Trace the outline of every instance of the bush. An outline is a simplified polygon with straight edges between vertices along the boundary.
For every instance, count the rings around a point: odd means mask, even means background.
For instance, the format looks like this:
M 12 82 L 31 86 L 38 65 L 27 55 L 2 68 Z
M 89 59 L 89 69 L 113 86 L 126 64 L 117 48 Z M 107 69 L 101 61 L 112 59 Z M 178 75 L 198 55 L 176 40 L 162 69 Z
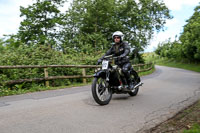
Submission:
M 48 46 L 44 45 L 39 45 L 41 46 L 36 45 L 31 47 L 23 45 L 21 45 L 17 48 L 13 48 L 5 49 L 3 52 L 0 57 L 0 65 L 2 66 L 6 65 L 10 66 L 21 65 L 78 65 L 82 64 L 87 65 L 96 64 L 97 61 L 100 56 L 99 55 L 95 56 L 87 55 L 83 53 L 79 53 L 72 50 L 70 50 L 65 54 L 59 51 L 55 50 Z M 36 78 L 40 78 L 44 77 L 44 70 L 40 68 L 29 68 L 25 69 L 0 69 L 0 83 L 2 86 L 4 82 L 10 80 L 25 79 Z M 49 76 L 54 76 L 75 75 L 81 75 L 82 73 L 81 69 L 77 68 L 48 68 Z M 51 82 L 50 82 L 52 86 L 69 85 L 73 82 L 82 82 L 82 79 L 67 79 L 63 80 L 55 80 Z M 31 87 L 31 84 L 26 84 L 21 88 L 26 88 Z M 94 72 L 90 68 L 89 72 L 87 69 L 87 72 L 92 73 L 90 72 Z M 11 89 L 16 88 L 13 86 L 11 86 Z M 39 84 L 43 84 L 43 82 L 41 83 L 37 83 Z

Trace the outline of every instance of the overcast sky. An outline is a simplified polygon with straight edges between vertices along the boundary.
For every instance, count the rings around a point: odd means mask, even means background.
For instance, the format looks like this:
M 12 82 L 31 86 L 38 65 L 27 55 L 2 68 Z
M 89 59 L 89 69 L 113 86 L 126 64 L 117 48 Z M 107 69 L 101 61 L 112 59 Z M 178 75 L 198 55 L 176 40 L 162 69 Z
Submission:
M 193 14 L 194 10 L 194 9 L 198 4 L 200 1 L 198 0 L 163 0 L 168 8 L 170 9 L 171 13 L 174 18 L 171 20 L 167 20 L 167 22 L 165 26 L 166 30 L 164 32 L 160 32 L 154 36 L 153 40 L 151 41 L 151 45 L 147 47 L 146 52 L 150 52 L 154 50 L 157 46 L 159 42 L 165 41 L 166 39 L 170 38 L 174 39 L 175 36 L 180 34 L 182 32 L 183 28 L 183 27 L 186 23 L 185 21 Z M 22 18 L 20 18 L 20 6 L 26 7 L 30 4 L 32 4 L 32 0 L 0 0 L 0 38 L 2 38 L 4 34 L 13 34 L 17 33 L 20 23 L 22 20 Z M 69 5 L 69 3 L 65 5 L 65 10 Z M 70 1 L 72 0 L 67 0 Z

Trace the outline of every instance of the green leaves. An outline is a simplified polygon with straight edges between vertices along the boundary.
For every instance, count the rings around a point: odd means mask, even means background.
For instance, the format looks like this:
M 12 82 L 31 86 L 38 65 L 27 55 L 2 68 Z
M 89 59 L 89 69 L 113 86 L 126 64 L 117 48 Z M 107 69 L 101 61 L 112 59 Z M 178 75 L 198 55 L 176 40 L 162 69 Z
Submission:
M 200 26 L 200 6 L 197 6 L 194 13 L 189 20 L 186 21 L 189 23 L 184 26 L 184 31 L 180 37 L 180 41 L 182 42 L 185 56 L 189 59 L 193 61 L 198 60 L 196 61 L 200 61 L 200 30 L 199 32 Z
M 156 53 L 164 57 L 172 58 L 185 59 L 186 59 L 193 62 L 200 62 L 200 23 L 200 5 L 199 5 L 195 8 L 194 13 L 186 22 L 188 23 L 184 26 L 184 30 L 179 39 L 179 41 L 170 42 L 170 39 L 168 42 L 164 42 L 160 45 L 158 47 L 156 51 Z
M 46 0 L 37 0 L 34 4 L 27 7 L 28 8 L 20 7 L 21 14 L 20 16 L 25 18 L 21 23 L 21 25 L 19 29 L 18 38 L 23 42 L 30 45 L 39 44 L 44 44 L 51 45 L 51 47 L 55 45 L 58 40 L 57 36 L 58 36 L 59 32 L 58 34 L 59 27 L 61 24 L 61 18 L 62 14 L 58 8 L 59 7 L 60 7 L 64 0 L 54 0 L 50 1 Z
M 111 36 L 113 32 L 119 30 L 125 33 L 127 42 L 130 42 L 132 47 L 137 47 L 140 51 L 148 45 L 149 41 L 152 37 L 154 30 L 158 31 L 164 26 L 166 19 L 170 19 L 169 10 L 164 4 L 164 3 L 152 0 L 141 0 L 137 3 L 132 0 L 119 1 L 115 0 L 84 0 L 80 1 L 78 0 L 74 0 L 71 9 L 67 13 L 68 18 L 67 23 L 66 30 L 68 27 L 72 27 L 72 31 L 76 29 L 73 33 L 66 31 L 66 38 L 69 38 L 71 42 L 77 43 L 81 43 L 85 44 L 86 43 L 95 48 L 94 50 L 102 50 L 102 44 L 98 43 L 99 39 L 88 39 L 92 36 L 100 35 L 102 38 L 101 39 L 105 39 L 105 43 L 103 49 L 107 49 L 111 46 L 108 43 L 112 41 Z M 78 36 L 77 42 L 73 40 Z M 70 38 L 70 36 L 74 36 L 74 38 Z M 79 48 L 80 50 L 82 45 L 81 44 Z M 88 38 L 83 40 L 82 38 Z
M 94 65 L 103 53 L 96 53 L 96 55 L 95 56 L 90 54 L 91 53 L 86 54 L 82 52 L 77 52 L 70 49 L 66 50 L 66 52 L 64 55 L 61 51 L 57 51 L 48 46 L 43 45 L 35 46 L 20 45 L 18 48 L 12 49 L 7 49 L 5 48 L 4 52 L 5 53 L 0 55 L 0 64 L 1 66 L 8 65 L 12 66 L 19 65 L 82 65 Z M 36 78 L 40 78 L 44 77 L 44 70 L 39 68 L 36 68 L 32 69 L 0 69 L 0 88 L 1 86 L 5 87 L 4 85 L 5 81 L 11 80 L 26 79 Z M 49 76 L 56 76 L 77 75 L 81 75 L 82 73 L 81 69 L 75 68 L 48 68 Z M 56 80 L 51 82 L 52 85 L 62 85 L 60 84 L 66 85 L 74 81 L 82 82 L 82 80 L 80 79 L 67 79 L 65 80 Z M 27 83 L 28 84 L 12 86 L 15 88 L 21 89 L 22 88 L 28 88 L 32 85 Z M 93 73 L 94 69 L 90 70 L 88 69 L 89 72 L 87 72 L 88 75 Z M 42 83 L 37 83 L 40 84 Z
M 152 0 L 138 0 L 140 1 L 127 0 L 74 0 L 70 8 L 63 14 L 60 10 L 60 6 L 61 8 L 66 0 L 34 0 L 36 2 L 26 8 L 22 7 L 20 8 L 21 14 L 20 16 L 25 18 L 20 25 L 18 34 L 10 37 L 10 38 L 6 45 L 13 45 L 9 47 L 19 47 L 20 45 L 37 46 L 44 45 L 48 45 L 53 48 L 66 54 L 70 51 L 80 52 L 86 54 L 94 55 L 97 53 L 101 53 L 109 48 L 112 41 L 111 37 L 113 32 L 118 31 L 122 31 L 125 35 L 125 40 L 129 42 L 132 48 L 136 48 L 138 52 L 142 51 L 149 43 L 155 31 L 159 32 L 165 24 L 166 19 L 170 19 L 171 17 L 168 9 L 162 1 Z
M 20 16 L 25 18 L 21 23 L 17 37 L 20 41 L 26 44 L 31 45 L 37 45 L 35 44 L 43 45 L 45 44 L 55 48 L 61 50 L 66 54 L 66 49 L 70 48 L 79 51 L 93 51 L 94 53 L 97 51 L 103 51 L 107 50 L 110 46 L 109 42 L 113 42 L 111 37 L 112 33 L 118 30 L 122 31 L 126 36 L 126 40 L 131 43 L 131 47 L 137 47 L 141 51 L 147 46 L 155 31 L 159 31 L 164 26 L 166 19 L 170 19 L 171 17 L 168 9 L 163 2 L 154 0 L 140 0 L 136 2 L 132 0 L 86 0 L 74 0 L 72 3 L 71 8 L 66 11 L 65 13 L 61 13 L 60 9 L 64 4 L 66 0 L 35 0 L 35 3 L 31 5 L 26 8 L 22 7 L 20 8 L 21 14 Z

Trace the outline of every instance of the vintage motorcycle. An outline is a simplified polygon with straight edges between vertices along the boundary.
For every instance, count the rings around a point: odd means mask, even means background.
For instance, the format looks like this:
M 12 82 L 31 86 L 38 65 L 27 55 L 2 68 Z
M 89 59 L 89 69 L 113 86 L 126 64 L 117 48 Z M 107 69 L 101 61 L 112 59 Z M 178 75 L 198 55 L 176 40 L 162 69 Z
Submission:
M 140 78 L 137 73 L 137 72 L 132 69 L 134 68 L 131 68 L 130 73 L 131 77 L 131 81 L 135 87 L 126 89 L 129 86 L 125 85 L 125 80 L 126 80 L 121 69 L 118 65 L 112 65 L 113 60 L 117 58 L 112 55 L 110 55 L 104 57 L 102 63 L 102 67 L 95 71 L 94 78 L 91 89 L 92 89 L 92 94 L 95 101 L 100 105 L 106 105 L 110 102 L 113 93 L 120 94 L 125 93 L 123 94 L 128 94 L 131 96 L 136 96 L 139 90 L 139 87 L 144 83 L 141 83 Z

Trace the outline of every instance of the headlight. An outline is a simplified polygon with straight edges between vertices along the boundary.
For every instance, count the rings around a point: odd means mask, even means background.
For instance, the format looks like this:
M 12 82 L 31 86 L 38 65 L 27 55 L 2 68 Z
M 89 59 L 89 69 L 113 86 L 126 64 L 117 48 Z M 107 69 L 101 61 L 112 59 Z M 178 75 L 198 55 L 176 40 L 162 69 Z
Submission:
M 95 71 L 95 73 L 101 70 L 101 68 L 96 68 Z

